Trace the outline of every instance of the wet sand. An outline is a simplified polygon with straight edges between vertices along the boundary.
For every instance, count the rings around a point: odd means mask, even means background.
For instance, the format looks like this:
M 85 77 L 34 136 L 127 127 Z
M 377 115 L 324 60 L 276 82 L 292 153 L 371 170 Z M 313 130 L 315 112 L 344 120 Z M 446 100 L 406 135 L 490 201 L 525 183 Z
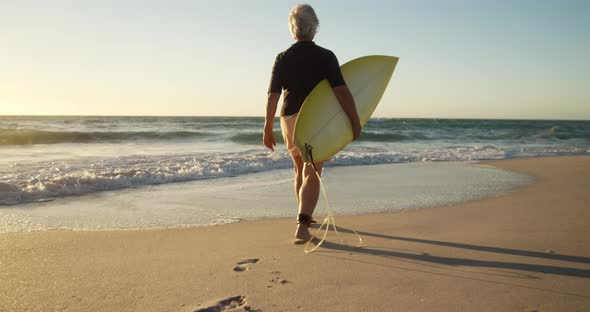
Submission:
M 290 243 L 295 224 L 292 219 L 270 219 L 215 226 L 164 230 L 112 231 L 85 232 L 61 231 L 8 234 L 0 234 L 0 311 L 214 311 L 234 305 L 234 310 L 290 311 L 586 311 L 590 309 L 590 182 L 590 156 L 494 160 L 485 164 L 536 176 L 537 182 L 505 195 L 444 207 L 355 216 L 337 216 L 336 220 L 344 231 L 339 235 L 330 232 L 327 241 L 313 254 L 305 254 L 301 247 Z M 363 248 L 354 247 L 357 238 L 346 229 L 355 229 L 364 237 Z

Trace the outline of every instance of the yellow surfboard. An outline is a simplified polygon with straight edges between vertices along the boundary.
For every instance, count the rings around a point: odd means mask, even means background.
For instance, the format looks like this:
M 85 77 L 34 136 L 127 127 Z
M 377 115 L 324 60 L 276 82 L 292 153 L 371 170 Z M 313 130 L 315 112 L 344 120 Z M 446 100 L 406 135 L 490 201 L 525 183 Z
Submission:
M 309 153 L 310 148 L 314 163 L 328 160 L 352 141 L 353 137 L 352 129 L 348 118 L 334 94 L 328 81 L 324 79 L 313 89 L 304 102 L 298 116 L 294 133 L 294 142 L 301 152 L 303 160 L 307 162 L 311 161 Z M 361 125 L 367 122 L 377 106 L 388 84 L 399 58 L 390 56 L 365 56 L 351 61 L 341 66 L 343 77 L 354 98 Z

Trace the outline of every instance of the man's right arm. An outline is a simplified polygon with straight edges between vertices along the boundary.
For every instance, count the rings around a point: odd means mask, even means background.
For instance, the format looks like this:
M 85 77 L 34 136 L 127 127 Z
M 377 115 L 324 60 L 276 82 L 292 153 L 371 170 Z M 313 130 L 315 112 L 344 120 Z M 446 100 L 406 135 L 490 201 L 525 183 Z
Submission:
M 359 117 L 356 109 L 356 105 L 353 97 L 351 93 L 346 85 L 342 85 L 331 88 L 332 89 L 342 108 L 350 120 L 353 134 L 353 140 L 357 140 L 360 135 L 361 131 L 361 127 Z

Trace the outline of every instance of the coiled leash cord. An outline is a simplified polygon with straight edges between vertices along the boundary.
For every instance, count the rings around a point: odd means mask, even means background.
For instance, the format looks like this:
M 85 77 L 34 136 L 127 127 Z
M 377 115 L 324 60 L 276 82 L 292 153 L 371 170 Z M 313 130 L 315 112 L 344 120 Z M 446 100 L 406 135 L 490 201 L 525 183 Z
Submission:
M 313 159 L 312 148 L 310 145 L 306 144 L 305 143 L 306 151 L 310 157 L 311 163 L 318 178 L 320 183 L 320 187 L 326 203 L 325 208 L 327 215 L 322 223 L 305 245 L 304 250 L 305 253 L 310 253 L 318 249 L 325 240 L 327 236 L 329 229 L 331 224 L 335 233 L 339 235 L 335 222 L 333 210 L 330 204 L 320 175 Z M 322 230 L 325 225 L 325 229 L 321 239 L 314 247 L 311 244 Z M 351 229 L 357 236 L 359 240 L 359 248 L 362 244 L 363 240 L 359 233 Z

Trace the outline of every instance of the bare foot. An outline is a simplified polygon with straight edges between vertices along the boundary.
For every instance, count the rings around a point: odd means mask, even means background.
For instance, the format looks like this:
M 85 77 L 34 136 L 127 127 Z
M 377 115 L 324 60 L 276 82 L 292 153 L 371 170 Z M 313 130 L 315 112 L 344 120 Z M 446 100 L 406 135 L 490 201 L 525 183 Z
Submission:
M 310 238 L 311 240 L 311 235 L 308 229 L 308 226 L 304 224 L 298 224 L 295 236 L 294 244 L 302 244 L 306 243 Z

